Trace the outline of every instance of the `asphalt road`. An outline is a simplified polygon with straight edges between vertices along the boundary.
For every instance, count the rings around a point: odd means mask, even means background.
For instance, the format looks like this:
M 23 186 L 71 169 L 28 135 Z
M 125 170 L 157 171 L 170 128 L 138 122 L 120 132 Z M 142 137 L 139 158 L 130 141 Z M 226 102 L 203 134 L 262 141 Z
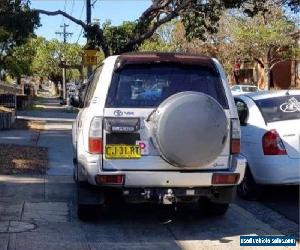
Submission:
M 271 187 L 266 187 L 263 195 L 260 201 L 262 203 L 268 207 L 276 211 L 284 216 L 289 219 L 299 224 L 299 215 L 300 211 L 299 206 L 299 186 L 275 186 Z
M 120 203 L 111 207 L 104 213 L 97 212 L 98 216 L 91 217 L 90 221 L 79 221 L 76 214 L 76 190 L 71 176 L 53 176 L 47 175 L 34 177 L 14 176 L 0 176 L 0 249 L 38 250 L 43 249 L 63 250 L 68 249 L 88 250 L 95 249 L 162 249 L 212 250 L 241 249 L 239 243 L 240 235 L 279 235 L 284 232 L 273 227 L 270 220 L 266 222 L 256 216 L 262 212 L 269 214 L 277 221 L 277 213 L 271 213 L 258 206 L 256 212 L 251 212 L 239 205 L 233 203 L 224 217 L 209 217 L 202 213 L 195 207 L 189 206 L 175 211 L 170 207 L 148 204 L 144 205 Z M 290 222 L 280 219 L 278 220 L 284 224 L 283 229 L 290 228 Z M 297 232 L 297 227 L 292 229 L 291 234 Z

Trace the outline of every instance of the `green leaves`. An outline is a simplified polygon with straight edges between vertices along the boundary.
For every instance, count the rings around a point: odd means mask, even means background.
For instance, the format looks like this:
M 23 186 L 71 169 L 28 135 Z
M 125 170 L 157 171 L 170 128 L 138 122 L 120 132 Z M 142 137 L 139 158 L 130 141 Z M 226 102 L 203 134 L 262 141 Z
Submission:
M 29 2 L 20 0 L 1 0 L 0 5 L 0 69 L 9 69 L 10 71 L 21 72 L 21 66 L 17 66 L 17 62 L 12 61 L 12 52 L 14 47 L 19 46 L 26 43 L 27 39 L 32 35 L 34 30 L 39 24 L 39 18 L 37 14 L 29 8 Z
M 117 26 L 112 25 L 110 21 L 106 21 L 103 25 L 103 34 L 106 40 L 108 46 L 110 50 L 110 54 L 119 54 L 123 52 L 123 51 L 130 50 L 132 51 L 137 49 L 138 44 L 136 44 L 130 48 L 127 47 L 130 40 L 136 33 L 137 31 L 137 23 L 135 22 L 131 22 L 127 21 L 122 23 L 121 25 Z
M 61 78 L 62 74 L 62 69 L 61 67 L 63 63 L 71 67 L 77 67 L 81 65 L 82 53 L 82 49 L 80 45 L 76 44 L 65 44 L 56 40 L 47 41 L 42 38 L 38 38 L 33 41 L 34 45 L 35 43 L 36 54 L 32 60 L 31 69 L 34 75 L 42 77 L 47 77 L 53 79 Z M 69 68 L 67 76 L 72 79 L 78 79 L 80 75 L 78 70 Z
M 187 39 L 190 41 L 194 38 L 200 39 L 202 40 L 206 40 L 206 33 L 212 34 L 217 32 L 218 24 L 222 11 L 228 6 L 222 5 L 222 1 L 208 0 L 210 1 L 204 1 L 207 3 L 199 3 L 203 1 L 196 1 L 191 8 L 183 12 L 181 16 L 183 25 L 184 25 Z M 238 1 L 231 1 L 232 3 L 227 5 L 230 6 L 234 6 L 234 2 Z
M 25 74 L 30 75 L 31 73 L 31 66 L 32 60 L 35 55 L 36 51 L 33 43 L 32 42 L 33 39 L 28 39 L 26 43 L 20 46 L 14 47 L 11 53 L 6 59 L 6 65 L 8 73 L 13 76 L 17 77 L 21 77 L 21 75 Z
M 236 19 L 232 21 L 232 35 L 234 42 L 238 45 L 237 48 L 243 55 L 249 57 L 262 58 L 266 61 L 270 61 L 275 58 L 281 59 L 280 58 L 284 59 L 282 51 L 287 51 L 288 49 L 293 47 L 294 42 L 290 34 L 292 32 L 295 30 L 295 25 L 284 17 L 279 9 L 273 9 L 269 15 L 258 15 L 253 18 L 248 18 Z
M 70 67 L 67 71 L 67 77 L 74 80 L 79 78 L 80 74 L 79 70 L 81 66 L 82 54 L 82 49 L 80 45 L 76 44 L 65 44 L 57 40 L 48 41 L 44 38 L 40 37 L 33 37 L 28 39 L 26 43 L 20 46 L 16 46 L 6 58 L 6 65 L 7 71 L 11 76 L 19 77 L 22 75 L 32 75 L 40 77 L 45 77 L 54 80 L 60 80 L 62 76 L 62 63 L 63 63 Z

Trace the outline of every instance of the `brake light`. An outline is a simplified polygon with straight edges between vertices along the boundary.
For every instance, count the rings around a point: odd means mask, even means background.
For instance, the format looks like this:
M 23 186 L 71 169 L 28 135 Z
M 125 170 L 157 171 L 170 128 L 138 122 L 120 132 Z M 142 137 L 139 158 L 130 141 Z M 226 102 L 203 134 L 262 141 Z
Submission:
M 94 117 L 90 125 L 89 133 L 88 146 L 88 151 L 93 154 L 102 154 L 103 152 L 102 130 L 102 118 L 100 117 Z
M 102 138 L 91 138 L 90 136 L 89 141 L 89 152 L 93 154 L 102 154 L 103 152 L 103 147 Z
M 231 119 L 231 134 L 230 149 L 230 153 L 233 154 L 239 154 L 240 152 L 240 136 L 241 138 L 240 124 L 238 119 Z
M 278 133 L 275 129 L 273 129 L 265 133 L 262 139 L 262 144 L 264 155 L 286 155 L 287 153 L 284 145 Z
M 124 175 L 97 175 L 95 179 L 97 184 L 102 185 L 123 185 L 124 183 Z

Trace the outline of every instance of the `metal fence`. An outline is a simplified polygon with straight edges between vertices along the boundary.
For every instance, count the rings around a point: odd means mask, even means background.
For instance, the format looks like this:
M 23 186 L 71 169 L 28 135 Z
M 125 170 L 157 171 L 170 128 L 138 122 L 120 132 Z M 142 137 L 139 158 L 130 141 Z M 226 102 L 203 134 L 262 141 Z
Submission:
M 0 97 L 0 106 L 2 106 L 8 108 L 16 108 L 17 104 L 17 100 L 16 95 L 12 94 L 1 94 Z
M 14 123 L 15 117 L 13 112 L 4 112 L 0 111 L 0 130 L 4 129 L 8 129 L 12 127 L 13 123 Z

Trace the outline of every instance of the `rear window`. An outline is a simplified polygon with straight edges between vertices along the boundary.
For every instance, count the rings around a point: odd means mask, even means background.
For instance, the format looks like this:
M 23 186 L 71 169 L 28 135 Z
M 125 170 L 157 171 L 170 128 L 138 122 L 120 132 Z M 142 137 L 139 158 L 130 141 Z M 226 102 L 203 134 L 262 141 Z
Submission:
M 170 96 L 179 92 L 188 91 L 195 91 L 202 92 L 211 96 L 219 102 L 223 108 L 228 109 L 228 106 L 222 83 L 218 74 L 214 69 L 207 67 L 192 65 L 170 64 L 140 64 L 138 65 L 127 65 L 121 70 L 114 73 L 106 105 L 108 107 L 130 107 L 134 108 L 151 107 L 156 107 L 163 101 Z
M 264 118 L 266 123 L 272 122 L 288 120 L 300 119 L 300 95 L 288 95 L 286 96 L 276 97 L 267 99 L 257 100 L 255 102 L 261 111 L 262 114 Z

